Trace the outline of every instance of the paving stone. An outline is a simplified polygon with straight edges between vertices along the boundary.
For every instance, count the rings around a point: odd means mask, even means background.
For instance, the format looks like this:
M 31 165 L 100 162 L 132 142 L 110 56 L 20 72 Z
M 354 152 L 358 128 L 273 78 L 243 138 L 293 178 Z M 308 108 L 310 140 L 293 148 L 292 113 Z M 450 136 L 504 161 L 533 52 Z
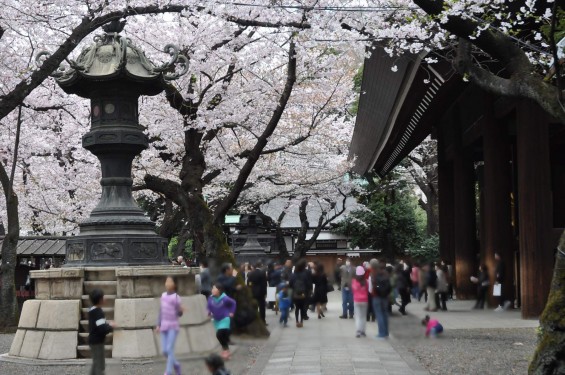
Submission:
M 291 327 L 287 329 L 276 328 L 276 334 L 272 333 L 271 337 L 279 337 L 278 341 L 273 348 L 265 353 L 265 359 L 257 362 L 264 366 L 259 372 L 251 370 L 251 374 L 275 375 L 283 374 L 294 375 L 304 374 L 311 375 L 353 375 L 357 374 L 386 375 L 394 374 L 415 375 L 411 368 L 392 345 L 390 340 L 377 340 L 373 338 L 377 331 L 376 323 L 367 327 L 367 333 L 370 337 L 366 339 L 355 338 L 354 320 L 338 320 L 337 315 L 340 311 L 336 300 L 330 302 L 330 311 L 326 319 L 318 320 L 311 320 L 305 323 L 304 329 L 295 329 Z

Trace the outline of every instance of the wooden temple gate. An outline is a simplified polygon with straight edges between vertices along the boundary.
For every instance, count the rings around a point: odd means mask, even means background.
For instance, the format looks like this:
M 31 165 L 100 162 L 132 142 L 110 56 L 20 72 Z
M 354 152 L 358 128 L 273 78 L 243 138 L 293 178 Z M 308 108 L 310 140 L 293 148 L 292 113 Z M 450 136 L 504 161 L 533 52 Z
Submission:
M 547 116 L 537 104 L 529 101 L 495 97 L 470 84 L 463 83 L 446 62 L 432 65 L 420 64 L 422 56 L 393 59 L 377 49 L 365 64 L 359 111 L 349 154 L 356 157 L 356 172 L 363 174 L 372 169 L 383 177 L 429 135 L 438 140 L 438 172 L 441 257 L 454 265 L 457 298 L 471 299 L 476 297 L 476 287 L 469 278 L 477 274 L 479 264 L 486 264 L 494 284 L 495 252 L 500 254 L 506 266 L 506 279 L 503 285 L 503 295 L 520 307 L 524 318 L 538 317 L 544 308 L 550 286 L 554 260 L 554 250 L 565 225 L 565 126 Z M 390 65 L 397 65 L 398 73 L 390 72 Z

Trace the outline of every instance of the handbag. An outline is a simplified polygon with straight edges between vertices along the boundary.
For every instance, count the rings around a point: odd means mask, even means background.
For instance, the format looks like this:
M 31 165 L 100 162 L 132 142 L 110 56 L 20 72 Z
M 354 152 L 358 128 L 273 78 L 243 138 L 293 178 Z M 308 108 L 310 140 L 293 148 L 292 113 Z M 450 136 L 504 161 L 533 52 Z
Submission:
M 498 283 L 496 283 L 493 287 L 493 296 L 498 297 L 500 297 L 502 292 L 502 284 Z

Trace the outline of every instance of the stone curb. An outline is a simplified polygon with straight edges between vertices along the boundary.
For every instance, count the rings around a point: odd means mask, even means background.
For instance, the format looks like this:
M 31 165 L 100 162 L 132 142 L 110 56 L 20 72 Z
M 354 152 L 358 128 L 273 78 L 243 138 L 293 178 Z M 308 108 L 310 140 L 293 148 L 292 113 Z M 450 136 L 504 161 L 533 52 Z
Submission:
M 7 353 L 3 354 L 0 354 L 0 362 L 14 363 L 17 364 L 33 366 L 84 366 L 90 364 L 90 359 L 51 360 L 29 359 L 27 358 L 11 356 Z M 106 358 L 106 364 L 115 364 L 119 363 L 124 364 L 140 364 L 142 365 L 156 363 L 165 363 L 165 358 L 159 357 L 155 358 Z M 197 354 L 183 355 L 176 355 L 177 360 L 185 361 L 202 360 L 210 354 L 215 353 L 219 350 L 219 346 L 215 349 L 210 351 Z M 238 346 L 235 345 L 230 347 L 231 352 L 234 353 L 238 350 Z

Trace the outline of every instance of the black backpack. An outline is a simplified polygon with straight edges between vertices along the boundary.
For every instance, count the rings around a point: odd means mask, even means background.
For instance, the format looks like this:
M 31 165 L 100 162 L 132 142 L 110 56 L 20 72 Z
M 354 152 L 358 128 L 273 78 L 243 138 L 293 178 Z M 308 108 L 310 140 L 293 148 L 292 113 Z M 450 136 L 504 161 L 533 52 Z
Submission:
M 296 275 L 296 277 L 293 284 L 293 298 L 298 299 L 302 299 L 306 297 L 306 284 L 305 284 L 303 275 Z
M 378 275 L 374 279 L 373 284 L 373 293 L 377 296 L 383 298 L 385 298 L 389 296 L 392 290 L 391 284 L 389 279 L 390 278 Z

